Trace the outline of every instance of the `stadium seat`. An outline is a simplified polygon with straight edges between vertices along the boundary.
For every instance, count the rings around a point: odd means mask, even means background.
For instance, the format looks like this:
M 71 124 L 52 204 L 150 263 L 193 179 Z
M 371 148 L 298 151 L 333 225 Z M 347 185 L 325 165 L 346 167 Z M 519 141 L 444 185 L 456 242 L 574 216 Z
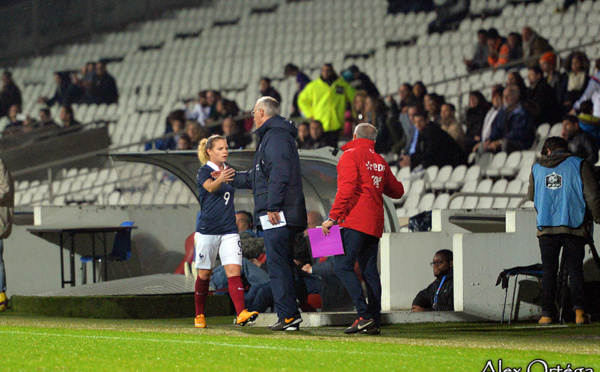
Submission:
M 514 178 L 520 168 L 519 168 L 521 160 L 522 155 L 520 151 L 516 151 L 509 154 L 507 158 L 505 163 L 503 167 L 499 169 L 500 176 L 504 178 Z
M 453 173 L 453 167 L 450 165 L 446 165 L 441 168 L 438 173 L 436 177 L 430 184 L 432 190 L 437 191 L 444 190 L 446 182 L 448 182 Z
M 449 191 L 454 191 L 459 190 L 463 186 L 466 181 L 473 180 L 479 180 L 481 172 L 481 167 L 478 165 L 473 165 L 467 169 L 465 165 L 460 165 L 455 168 L 449 180 L 444 185 L 445 189 Z
M 493 157 L 492 161 L 485 168 L 485 173 L 487 177 L 497 178 L 500 177 L 500 171 L 506 163 L 507 157 L 507 153 L 503 151 L 496 153 Z
M 450 194 L 446 193 L 444 193 L 437 196 L 432 206 L 432 209 L 447 209 L 449 205 Z

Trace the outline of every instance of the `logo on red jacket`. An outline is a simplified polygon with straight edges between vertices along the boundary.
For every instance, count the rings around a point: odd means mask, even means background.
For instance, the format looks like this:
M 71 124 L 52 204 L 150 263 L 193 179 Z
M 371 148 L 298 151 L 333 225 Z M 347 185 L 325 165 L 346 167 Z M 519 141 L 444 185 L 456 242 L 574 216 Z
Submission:
M 373 185 L 378 188 L 379 188 L 379 183 L 381 182 L 382 178 L 383 177 L 379 177 L 377 176 L 373 175 L 371 176 L 373 180 Z
M 377 163 L 375 163 L 367 162 L 366 165 L 367 169 L 373 171 L 379 172 L 383 172 L 385 169 L 385 165 Z

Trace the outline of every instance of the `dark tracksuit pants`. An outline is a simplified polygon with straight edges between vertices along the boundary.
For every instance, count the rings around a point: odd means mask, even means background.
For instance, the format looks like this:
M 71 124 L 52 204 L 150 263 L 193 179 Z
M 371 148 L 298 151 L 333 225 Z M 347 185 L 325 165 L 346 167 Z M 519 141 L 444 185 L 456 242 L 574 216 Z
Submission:
M 373 319 L 378 327 L 380 326 L 381 316 L 381 283 L 377 265 L 379 238 L 348 228 L 341 228 L 341 235 L 345 253 L 344 255 L 334 256 L 334 266 L 337 277 L 341 280 L 350 295 L 357 310 L 358 317 L 366 319 Z M 361 283 L 354 270 L 356 260 L 358 262 L 362 277 L 367 288 L 368 304 L 365 298 Z
M 264 239 L 266 254 L 266 260 L 270 278 L 270 282 L 275 306 L 275 310 L 279 319 L 290 318 L 299 315 L 293 268 L 294 270 L 294 242 L 295 236 L 303 229 L 290 226 L 282 226 L 284 227 L 275 228 L 264 231 Z
M 569 279 L 573 300 L 573 309 L 584 309 L 585 296 L 584 291 L 583 262 L 585 252 L 584 248 L 587 241 L 584 238 L 567 234 L 550 234 L 540 236 L 539 240 L 542 262 L 543 271 L 542 284 L 542 316 L 553 317 L 556 311 L 555 300 L 557 289 L 557 275 L 559 268 L 559 263 L 561 248 L 564 248 L 565 266 Z

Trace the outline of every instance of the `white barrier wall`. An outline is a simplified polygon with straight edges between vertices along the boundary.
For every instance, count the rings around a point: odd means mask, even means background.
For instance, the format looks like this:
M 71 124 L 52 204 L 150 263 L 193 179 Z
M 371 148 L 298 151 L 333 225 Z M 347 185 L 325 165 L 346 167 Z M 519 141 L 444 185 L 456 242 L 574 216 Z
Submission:
M 455 310 L 489 320 L 501 320 L 505 291 L 495 284 L 500 271 L 513 267 L 541 263 L 538 241 L 536 234 L 536 210 L 517 210 L 510 211 L 434 211 L 433 215 L 432 226 L 444 232 L 435 232 L 385 234 L 381 241 L 381 251 L 382 306 L 383 310 L 393 310 L 410 309 L 412 301 L 418 292 L 434 280 L 430 263 L 435 251 L 446 248 L 454 251 L 454 286 Z M 520 276 L 515 309 L 518 319 L 534 319 L 540 316 L 540 308 L 534 303 L 539 301 L 539 286 L 535 278 Z M 472 233 L 450 222 L 450 217 L 457 215 L 476 217 L 481 215 L 494 216 L 506 214 L 506 233 Z M 600 275 L 587 248 L 584 264 L 586 281 L 600 280 Z M 506 317 L 509 315 L 514 278 L 510 278 Z M 595 240 L 600 239 L 600 235 L 596 228 Z

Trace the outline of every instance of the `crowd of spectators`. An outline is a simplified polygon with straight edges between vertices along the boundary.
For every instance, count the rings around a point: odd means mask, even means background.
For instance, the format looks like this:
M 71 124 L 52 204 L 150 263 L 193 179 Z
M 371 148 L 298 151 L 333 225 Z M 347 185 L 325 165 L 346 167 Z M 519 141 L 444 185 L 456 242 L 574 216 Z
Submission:
M 50 130 L 55 130 L 57 134 L 61 128 L 79 128 L 82 124 L 75 119 L 72 104 L 109 104 L 118 103 L 119 96 L 116 81 L 112 75 L 108 73 L 105 61 L 87 62 L 80 71 L 61 71 L 54 74 L 56 88 L 52 97 L 39 97 L 38 103 L 43 105 L 39 110 L 39 118 L 22 113 L 22 98 L 20 89 L 13 80 L 11 72 L 5 71 L 2 75 L 2 88 L 0 92 L 0 118 L 6 116 L 9 121 L 2 131 L 2 137 L 8 137 L 26 133 L 43 134 Z M 62 125 L 57 124 L 52 118 L 49 108 L 55 105 L 59 105 L 59 116 Z

